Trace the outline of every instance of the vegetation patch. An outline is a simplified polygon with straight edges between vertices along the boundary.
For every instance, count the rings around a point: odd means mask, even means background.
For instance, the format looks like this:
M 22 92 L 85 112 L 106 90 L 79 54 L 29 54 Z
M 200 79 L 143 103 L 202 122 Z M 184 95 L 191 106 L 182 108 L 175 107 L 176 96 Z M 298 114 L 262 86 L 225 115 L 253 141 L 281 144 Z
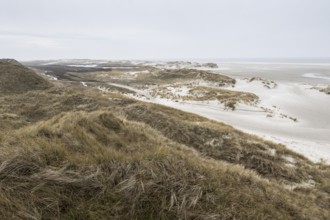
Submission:
M 191 100 L 203 101 L 212 100 L 217 100 L 223 103 L 224 103 L 225 106 L 234 110 L 237 103 L 253 104 L 257 103 L 259 99 L 258 96 L 252 93 L 246 92 L 233 91 L 225 89 L 215 88 L 200 86 L 192 89 L 188 92 L 192 95 L 185 98 Z
M 226 125 L 192 114 L 159 105 L 137 101 L 114 93 L 102 93 L 94 89 L 56 84 L 50 88 L 22 93 L 0 94 L 0 219 L 175 219 L 327 219 L 330 214 L 329 208 L 330 204 L 330 166 L 323 164 L 314 164 L 302 156 L 289 150 L 282 145 L 278 145 L 244 133 Z
M 14 60 L 6 59 L 0 59 L 0 94 L 17 94 L 27 92 L 33 90 L 40 90 L 45 89 L 50 87 L 52 85 L 48 81 L 44 79 L 31 70 Z
M 330 86 L 327 87 L 320 90 L 320 91 L 326 94 L 330 95 Z
M 273 89 L 277 87 L 277 83 L 271 80 L 267 80 L 260 77 L 253 77 L 249 79 L 246 80 L 249 82 L 257 81 L 261 82 L 264 87 L 269 89 Z
M 175 141 L 176 137 L 169 139 L 155 129 L 141 122 L 135 122 L 107 111 L 62 113 L 49 119 L 17 130 L 1 139 L 0 175 L 1 181 L 0 201 L 2 218 L 45 219 L 182 219 L 253 219 L 257 216 L 266 216 L 273 219 L 325 219 L 328 215 L 326 195 L 314 188 L 314 193 L 303 193 L 298 190 L 287 189 L 272 181 L 267 181 L 243 166 L 226 163 L 219 159 L 207 159 L 197 152 Z M 196 116 L 181 114 L 181 119 Z M 201 119 L 206 127 L 207 120 Z M 205 144 L 204 149 L 212 147 Z
M 139 81 L 150 83 L 162 84 L 181 81 L 182 82 L 196 80 L 202 80 L 215 83 L 219 86 L 234 85 L 236 81 L 232 78 L 219 74 L 214 73 L 207 71 L 192 69 L 167 69 L 163 70 L 155 70 L 150 73 L 140 74 L 139 75 L 136 80 Z
M 163 98 L 175 100 L 186 101 L 210 101 L 214 100 L 219 101 L 224 104 L 225 107 L 230 109 L 235 110 L 237 104 L 242 103 L 250 105 L 255 105 L 259 100 L 258 96 L 252 93 L 247 92 L 231 91 L 233 90 L 212 87 L 202 86 L 197 86 L 178 84 L 180 85 L 169 86 L 157 87 L 151 90 L 151 95 L 156 96 Z

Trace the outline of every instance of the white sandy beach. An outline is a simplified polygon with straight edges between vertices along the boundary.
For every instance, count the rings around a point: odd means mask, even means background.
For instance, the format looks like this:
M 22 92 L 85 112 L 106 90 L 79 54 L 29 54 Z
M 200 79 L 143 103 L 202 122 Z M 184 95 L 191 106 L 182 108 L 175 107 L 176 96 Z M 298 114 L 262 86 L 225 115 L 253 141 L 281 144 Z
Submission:
M 250 106 L 243 104 L 239 104 L 235 111 L 224 109 L 224 105 L 215 101 L 206 102 L 186 101 L 177 101 L 156 97 L 152 97 L 147 90 L 140 90 L 131 87 L 114 84 L 134 91 L 139 95 L 139 99 L 165 105 L 189 112 L 195 113 L 210 119 L 226 123 L 245 132 L 259 136 L 265 139 L 284 144 L 290 149 L 302 154 L 314 162 L 318 162 L 323 161 L 330 164 L 330 96 L 312 88 L 317 85 L 326 86 L 330 83 L 326 70 L 330 69 L 330 65 L 276 64 L 241 64 L 226 64 L 219 63 L 219 68 L 213 71 L 228 75 L 235 78 L 237 82 L 235 86 L 227 89 L 254 93 L 260 98 L 260 102 L 255 106 Z M 274 88 L 267 88 L 259 81 L 255 81 L 249 82 L 246 78 L 256 76 L 273 80 L 278 85 Z M 312 75 L 305 75 L 313 69 L 319 73 Z
M 157 99 L 153 101 L 165 105 L 201 115 L 214 120 L 224 122 L 248 133 L 255 134 L 265 139 L 284 144 L 289 148 L 304 155 L 313 161 L 317 162 L 322 159 L 329 163 L 330 161 L 330 126 L 329 97 L 315 90 L 306 89 L 304 85 L 279 85 L 279 88 L 272 90 L 263 89 L 257 86 L 250 86 L 248 90 L 244 88 L 244 84 L 240 86 L 240 80 L 235 89 L 242 91 L 249 91 L 253 90 L 261 99 L 260 106 L 264 106 L 275 110 L 271 117 L 267 117 L 268 113 L 261 111 L 257 108 L 240 104 L 235 111 L 227 110 L 219 103 L 176 102 L 167 100 Z M 292 120 L 281 116 L 281 113 L 297 118 L 298 122 Z

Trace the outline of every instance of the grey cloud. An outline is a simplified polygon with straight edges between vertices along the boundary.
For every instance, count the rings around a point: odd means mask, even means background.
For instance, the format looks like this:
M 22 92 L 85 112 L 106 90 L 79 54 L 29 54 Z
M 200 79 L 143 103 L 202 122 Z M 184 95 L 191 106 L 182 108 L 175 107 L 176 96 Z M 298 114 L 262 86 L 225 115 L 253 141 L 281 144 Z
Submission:
M 28 0 L 2 0 L 0 11 L 0 57 L 12 56 L 19 59 L 80 58 L 122 58 L 126 59 L 190 58 L 252 57 L 330 57 L 330 45 L 327 38 L 330 34 L 330 1 L 326 0 L 182 0 L 72 0 Z

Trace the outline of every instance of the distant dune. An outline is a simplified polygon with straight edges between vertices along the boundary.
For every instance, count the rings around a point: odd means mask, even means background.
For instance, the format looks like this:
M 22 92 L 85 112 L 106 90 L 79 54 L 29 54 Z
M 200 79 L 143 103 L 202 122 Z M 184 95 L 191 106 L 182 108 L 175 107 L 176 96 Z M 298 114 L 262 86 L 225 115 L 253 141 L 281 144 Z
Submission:
M 15 60 L 11 59 L 0 59 L 0 93 L 5 94 L 22 93 L 33 90 L 37 90 L 49 88 L 52 85 L 47 81 L 39 76 L 34 72 L 21 64 Z

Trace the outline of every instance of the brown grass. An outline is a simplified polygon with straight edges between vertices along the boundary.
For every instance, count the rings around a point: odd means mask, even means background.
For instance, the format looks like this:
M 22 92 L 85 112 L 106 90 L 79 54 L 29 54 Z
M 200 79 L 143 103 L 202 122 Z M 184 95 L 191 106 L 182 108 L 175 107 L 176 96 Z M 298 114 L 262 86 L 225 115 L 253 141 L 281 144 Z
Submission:
M 330 95 L 330 86 L 329 86 L 325 88 L 320 90 L 322 92 L 326 94 Z
M 14 60 L 0 60 L 0 93 L 5 94 L 22 93 L 33 90 L 39 90 L 49 88 L 51 84 L 31 70 Z
M 184 99 L 189 100 L 202 101 L 217 100 L 223 103 L 224 103 L 225 106 L 234 110 L 237 103 L 254 104 L 259 100 L 258 96 L 252 93 L 235 91 L 230 90 L 226 89 L 215 88 L 200 86 L 190 89 L 189 93 L 192 95 L 184 97 Z
M 255 171 L 266 178 L 276 179 L 276 181 L 293 182 L 299 182 L 309 179 L 309 174 L 307 170 L 308 164 L 304 158 L 288 150 L 283 146 L 264 141 L 236 130 L 228 125 L 213 122 L 204 118 L 190 114 L 181 112 L 181 114 L 177 110 L 156 105 L 138 104 L 125 107 L 125 116 L 129 119 L 145 123 L 162 133 L 166 137 L 179 143 L 193 148 L 204 155 L 218 160 L 222 160 L 236 164 L 240 164 L 247 168 Z M 289 155 L 293 157 L 296 161 L 294 169 L 286 166 L 287 162 L 282 156 Z M 277 151 L 275 155 L 269 153 L 273 150 Z
M 200 70 L 190 69 L 166 69 L 164 70 L 155 70 L 150 73 L 139 74 L 135 81 L 136 83 L 140 82 L 146 84 L 150 83 L 155 84 L 166 84 L 180 81 L 182 82 L 194 80 L 204 80 L 210 82 L 216 83 L 220 86 L 231 85 L 235 84 L 235 79 L 229 77 L 224 75 L 212 73 L 212 72 Z
M 151 94 L 155 97 L 159 96 L 159 97 L 168 99 L 185 101 L 189 100 L 190 101 L 211 101 L 215 100 L 219 101 L 224 104 L 225 107 L 230 109 L 235 110 L 237 103 L 243 103 L 251 105 L 255 105 L 259 101 L 259 97 L 252 93 L 247 92 L 231 91 L 233 90 L 219 88 L 202 86 L 197 86 L 182 84 L 178 84 L 171 86 L 159 86 L 152 89 Z M 187 94 L 181 95 L 177 94 L 170 89 L 175 88 L 176 90 L 180 90 L 180 88 L 185 88 L 186 86 L 189 90 Z
M 81 90 L 74 88 L 55 87 L 42 91 L 32 91 L 18 95 L 0 95 L 0 219 L 7 219 L 325 219 L 329 216 L 330 170 L 328 165 L 312 163 L 303 157 L 288 150 L 284 147 L 246 134 L 224 124 L 215 122 L 202 117 L 162 106 L 140 102 L 114 94 L 104 94 L 90 90 Z M 312 181 L 316 182 L 314 186 L 305 187 L 301 183 Z M 292 157 L 296 163 L 290 165 L 286 157 Z
M 106 111 L 96 111 L 88 113 L 82 111 L 74 113 L 65 113 L 48 120 L 17 130 L 2 140 L 0 166 L 1 189 L 0 194 L 1 217 L 5 219 L 12 218 L 35 219 L 201 219 L 254 219 L 258 216 L 263 219 L 325 219 L 328 214 L 324 204 L 315 205 L 316 202 L 322 202 L 322 197 L 316 198 L 309 193 L 305 194 L 286 190 L 276 183 L 267 181 L 241 166 L 228 164 L 218 160 L 204 159 L 199 153 L 166 138 L 160 133 L 142 123 L 131 122 L 124 118 L 116 116 Z

